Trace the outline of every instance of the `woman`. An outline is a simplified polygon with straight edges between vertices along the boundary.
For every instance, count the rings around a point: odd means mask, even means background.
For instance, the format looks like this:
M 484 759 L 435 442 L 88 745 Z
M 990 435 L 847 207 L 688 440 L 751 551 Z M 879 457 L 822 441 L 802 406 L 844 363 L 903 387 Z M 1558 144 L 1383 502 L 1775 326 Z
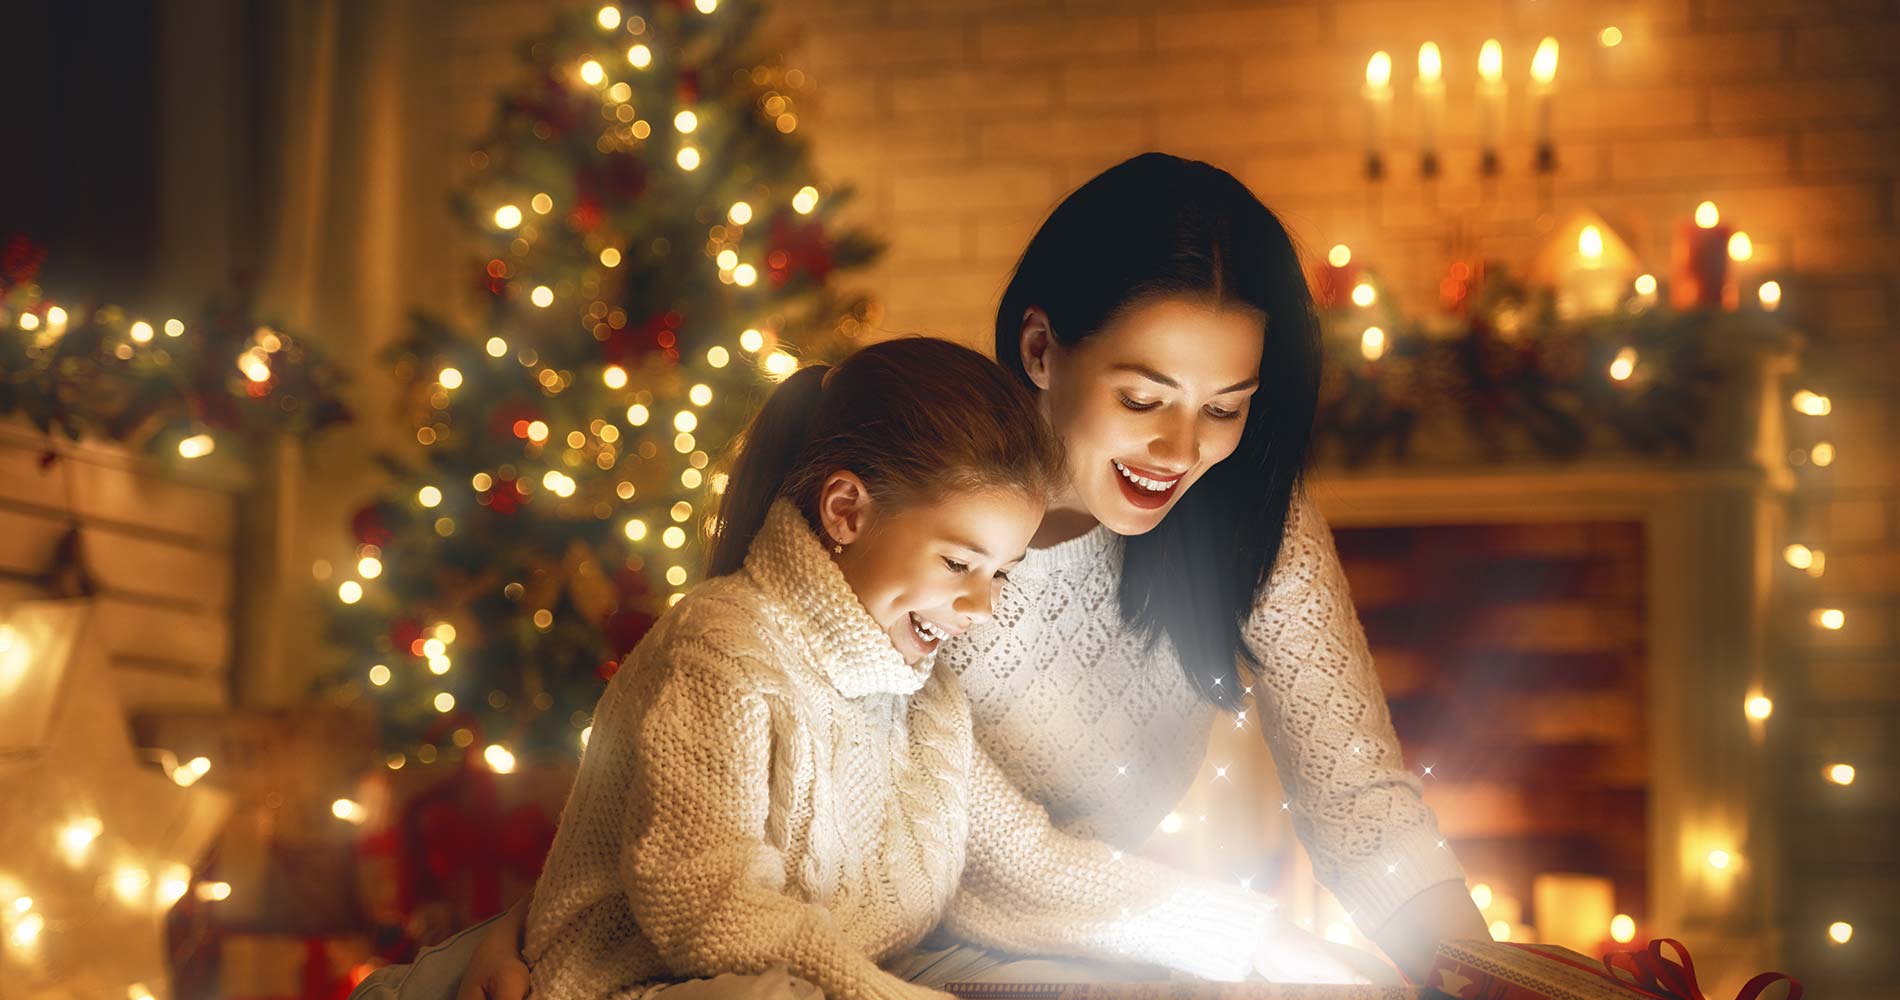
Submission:
M 1179 800 L 1202 763 L 1213 713 L 1248 704 L 1275 758 L 1295 825 L 1321 879 L 1408 978 L 1422 982 L 1438 940 L 1488 936 L 1413 774 L 1406 770 L 1327 527 L 1301 491 L 1320 374 L 1318 324 L 1295 246 L 1279 220 L 1232 175 L 1206 164 L 1150 152 L 1108 169 L 1065 198 L 1032 238 L 1002 298 L 995 328 L 997 359 L 1035 388 L 1039 408 L 1065 445 L 1070 483 L 1049 510 L 988 625 L 946 643 L 938 658 L 958 672 L 970 701 L 977 739 L 1007 777 L 1066 831 L 1132 850 Z M 523 992 L 518 909 L 491 927 L 464 980 L 463 995 L 513 1000 Z M 994 976 L 1004 957 L 941 940 L 911 963 L 939 982 L 976 970 Z

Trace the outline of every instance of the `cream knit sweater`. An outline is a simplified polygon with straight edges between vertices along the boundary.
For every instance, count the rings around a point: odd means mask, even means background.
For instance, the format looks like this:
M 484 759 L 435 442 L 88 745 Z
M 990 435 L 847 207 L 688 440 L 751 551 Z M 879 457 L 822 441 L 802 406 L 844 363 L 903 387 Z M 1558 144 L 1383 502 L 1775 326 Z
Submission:
M 978 742 L 1012 781 L 1068 832 L 1135 849 L 1177 804 L 1203 765 L 1215 710 L 1190 686 L 1165 638 L 1146 656 L 1141 637 L 1123 626 L 1117 602 L 1123 540 L 1102 526 L 1079 538 L 1029 553 L 1003 590 L 993 622 L 947 642 L 937 660 L 958 673 L 971 705 Z M 1283 549 L 1242 637 L 1264 666 L 1243 724 L 1259 728 L 1275 758 L 1294 826 L 1313 861 L 1316 875 L 1337 895 L 1362 930 L 1377 931 L 1399 906 L 1430 885 L 1465 877 L 1421 797 L 1421 777 L 1406 768 L 1328 527 L 1308 499 L 1300 497 L 1290 514 Z
M 877 963 L 917 943 L 958 895 L 955 930 L 979 942 L 1010 951 L 1101 957 L 1160 964 L 1210 978 L 1241 979 L 1272 924 L 1269 901 L 1233 886 L 1205 883 L 1057 831 L 976 747 L 964 697 L 954 672 L 907 665 L 859 602 L 798 511 L 783 502 L 774 508 L 740 572 L 705 582 L 665 615 L 608 686 L 528 918 L 525 943 L 536 996 L 552 999 L 637 996 L 644 983 L 784 966 L 837 1000 L 937 996 L 879 970 Z

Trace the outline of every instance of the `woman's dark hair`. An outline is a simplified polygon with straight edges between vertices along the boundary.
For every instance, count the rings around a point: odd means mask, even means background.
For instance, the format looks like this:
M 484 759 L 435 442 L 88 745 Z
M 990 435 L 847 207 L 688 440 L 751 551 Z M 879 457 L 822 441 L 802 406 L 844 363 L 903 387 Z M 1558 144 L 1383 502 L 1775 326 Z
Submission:
M 738 570 L 771 505 L 782 496 L 793 500 L 820 535 L 819 494 L 827 477 L 842 469 L 861 478 L 875 502 L 889 509 L 984 489 L 1013 488 L 1041 505 L 1066 477 L 1060 447 L 1024 386 L 980 353 L 947 341 L 907 337 L 863 348 L 834 367 L 815 365 L 801 369 L 776 388 L 738 442 L 738 455 L 721 502 L 706 573 L 713 577 Z
M 1055 342 L 1074 346 L 1138 304 L 1172 297 L 1251 306 L 1265 315 L 1259 381 L 1236 452 L 1204 473 L 1153 531 L 1127 538 L 1119 594 L 1123 622 L 1144 631 L 1151 648 L 1162 633 L 1169 637 L 1192 684 L 1211 701 L 1229 705 L 1238 694 L 1242 666 L 1251 674 L 1260 665 L 1241 640 L 1241 628 L 1279 555 L 1289 511 L 1308 457 L 1320 375 L 1319 324 L 1296 245 L 1281 221 L 1232 175 L 1209 164 L 1148 152 L 1112 167 L 1081 186 L 1058 205 L 1029 242 L 1002 297 L 996 320 L 996 358 L 1029 385 L 1019 349 L 1026 310 L 1043 309 Z

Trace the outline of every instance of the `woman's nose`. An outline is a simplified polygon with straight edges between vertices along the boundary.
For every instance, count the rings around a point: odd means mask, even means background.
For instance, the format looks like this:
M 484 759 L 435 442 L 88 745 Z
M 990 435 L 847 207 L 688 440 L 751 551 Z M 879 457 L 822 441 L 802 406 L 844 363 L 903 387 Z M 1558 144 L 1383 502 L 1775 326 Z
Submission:
M 1166 470 L 1156 470 L 1172 473 L 1183 471 L 1194 466 L 1199 458 L 1199 422 L 1193 413 L 1182 415 L 1170 415 L 1164 418 L 1161 426 L 1150 447 L 1156 462 L 1166 464 Z
M 961 617 L 965 628 L 988 623 L 993 615 L 993 599 L 997 584 L 994 580 L 971 574 L 973 585 L 965 588 L 958 596 L 952 608 Z

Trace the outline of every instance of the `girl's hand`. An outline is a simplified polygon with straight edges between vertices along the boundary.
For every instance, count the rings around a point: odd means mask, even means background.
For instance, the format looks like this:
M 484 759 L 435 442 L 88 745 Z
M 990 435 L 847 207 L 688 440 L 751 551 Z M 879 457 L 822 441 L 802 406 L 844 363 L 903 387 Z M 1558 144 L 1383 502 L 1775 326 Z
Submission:
M 521 953 L 526 915 L 532 895 L 521 899 L 484 932 L 472 955 L 458 987 L 455 1000 L 525 1000 L 531 989 L 530 974 Z
M 1352 950 L 1333 946 L 1314 935 L 1285 922 L 1279 922 L 1254 954 L 1254 970 L 1269 981 L 1281 983 L 1316 983 L 1354 985 L 1370 984 L 1375 981 L 1358 969 L 1346 953 Z

